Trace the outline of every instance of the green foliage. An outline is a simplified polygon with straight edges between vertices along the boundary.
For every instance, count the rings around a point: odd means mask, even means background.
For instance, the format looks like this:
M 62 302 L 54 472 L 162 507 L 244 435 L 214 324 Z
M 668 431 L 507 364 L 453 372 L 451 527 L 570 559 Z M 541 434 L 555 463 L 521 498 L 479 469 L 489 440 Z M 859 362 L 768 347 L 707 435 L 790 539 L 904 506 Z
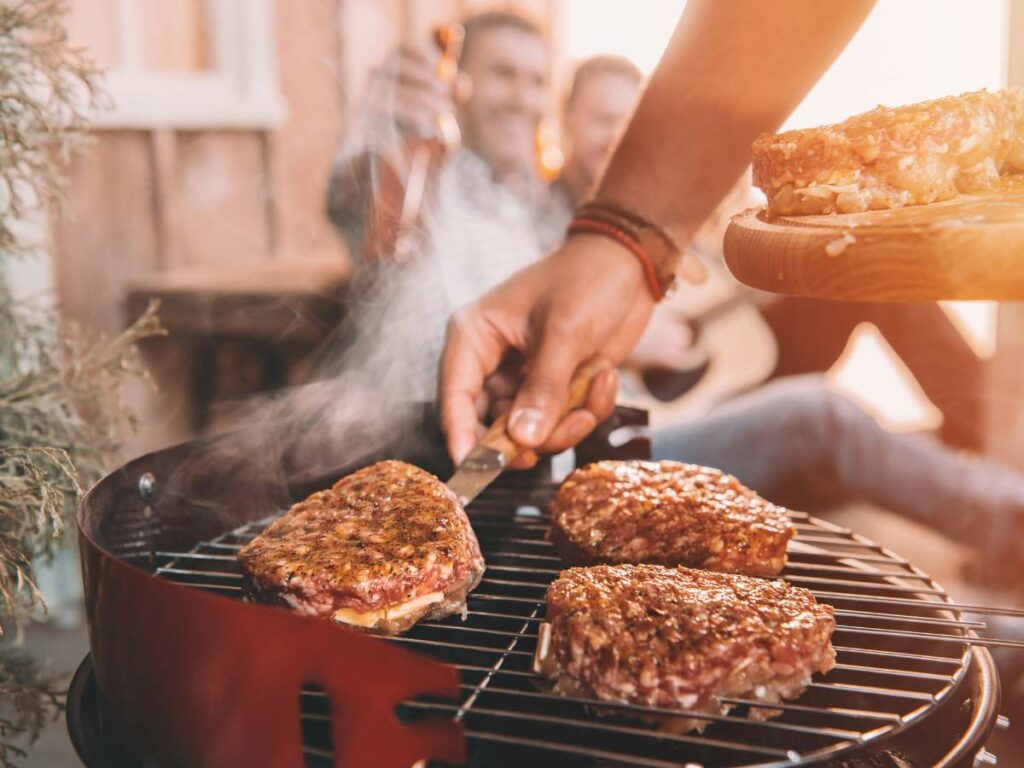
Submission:
M 25 221 L 42 209 L 53 209 L 59 204 L 63 183 L 61 169 L 71 150 L 82 141 L 89 114 L 102 106 L 98 72 L 82 52 L 69 44 L 62 20 L 66 6 L 59 0 L 0 0 L 0 636 L 0 734 L 0 766 L 6 768 L 25 753 L 18 745 L 35 739 L 44 725 L 59 714 L 63 701 L 56 685 L 18 650 L 12 637 L 24 616 L 43 607 L 33 576 L 32 563 L 54 555 L 79 493 L 115 456 L 118 438 L 131 418 L 121 398 L 121 384 L 126 374 L 141 373 L 134 344 L 140 339 L 161 333 L 154 305 L 131 328 L 111 338 L 86 333 L 72 323 L 60 320 L 49 306 L 14 299 L 3 282 L 5 260 L 31 255 L 35 246 L 24 237 Z
M 161 332 L 154 304 L 132 327 L 112 338 L 88 334 L 70 323 L 61 328 L 44 310 L 9 300 L 5 303 L 0 292 L 0 630 L 40 603 L 30 570 L 33 559 L 52 555 L 81 486 L 91 483 L 116 454 L 118 436 L 133 420 L 121 397 L 121 382 L 126 374 L 146 375 L 137 361 L 136 341 Z
M 0 699 L 7 704 L 0 716 L 0 765 L 13 767 L 15 759 L 27 756 L 24 749 L 20 744 L 25 736 L 34 739 L 49 722 L 62 710 L 64 694 L 37 666 L 27 655 L 6 650 L 0 651 Z
M 137 362 L 136 341 L 161 332 L 154 303 L 132 327 L 111 339 L 87 334 L 76 328 L 59 329 L 54 319 L 37 309 L 10 301 L 0 304 L 0 634 L 11 632 L 29 612 L 44 607 L 34 581 L 33 563 L 56 552 L 82 486 L 91 482 L 115 455 L 118 433 L 132 418 L 121 402 L 121 382 L 126 374 L 145 374 Z M 0 767 L 13 768 L 13 760 L 25 754 L 19 744 L 35 739 L 44 725 L 59 714 L 62 700 L 54 680 L 43 673 L 8 640 L 0 641 Z
M 103 106 L 103 99 L 98 88 L 99 72 L 82 51 L 69 43 L 63 22 L 65 3 L 60 0 L 0 0 L 0 254 L 10 256 L 26 250 L 26 245 L 19 236 L 17 224 L 39 206 L 58 203 L 62 188 L 61 163 L 66 161 L 71 150 L 82 140 L 90 112 Z

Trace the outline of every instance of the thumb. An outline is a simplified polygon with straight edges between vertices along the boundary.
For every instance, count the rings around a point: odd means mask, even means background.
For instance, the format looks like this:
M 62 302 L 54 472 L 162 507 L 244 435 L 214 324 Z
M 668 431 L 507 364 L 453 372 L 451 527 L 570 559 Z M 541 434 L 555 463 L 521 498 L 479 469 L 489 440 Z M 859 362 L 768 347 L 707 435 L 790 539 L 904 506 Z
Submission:
M 508 429 L 510 437 L 518 444 L 532 448 L 540 445 L 545 441 L 557 424 L 569 396 L 569 385 L 580 359 L 569 334 L 554 332 L 549 328 L 542 331 L 540 342 L 535 354 L 528 360 L 526 375 L 509 414 Z

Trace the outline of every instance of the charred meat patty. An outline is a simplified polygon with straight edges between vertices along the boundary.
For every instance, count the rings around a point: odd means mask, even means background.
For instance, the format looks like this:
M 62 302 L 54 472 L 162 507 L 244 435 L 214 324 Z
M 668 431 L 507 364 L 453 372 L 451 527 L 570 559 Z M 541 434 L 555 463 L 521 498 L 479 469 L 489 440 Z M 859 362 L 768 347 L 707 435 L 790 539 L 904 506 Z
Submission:
M 572 472 L 563 483 L 551 504 L 552 537 L 567 564 L 626 563 L 650 563 L 696 567 L 723 572 L 768 576 L 776 575 L 785 567 L 787 543 L 796 533 L 784 509 L 767 501 L 732 477 L 716 469 L 669 461 L 599 461 Z
M 262 599 L 283 603 L 304 614 L 328 618 L 365 631 L 386 634 L 402 633 L 422 618 L 438 618 L 464 611 L 467 593 L 478 584 L 485 568 L 480 548 L 465 513 L 452 492 L 436 476 L 400 461 L 383 461 L 339 480 L 334 486 L 297 503 L 240 551 L 238 557 L 252 590 Z
M 828 672 L 834 665 L 835 654 L 830 640 L 836 624 L 831 606 L 819 604 L 810 592 L 782 581 L 674 567 L 623 564 L 573 568 L 562 572 L 548 589 L 546 626 L 542 625 L 537 648 L 537 667 L 562 693 L 618 702 L 712 714 L 727 712 L 721 697 L 738 697 L 764 702 L 767 708 L 751 710 L 751 717 L 769 717 L 771 705 L 800 695 L 814 672 Z M 701 723 L 683 718 L 672 725 L 689 729 Z

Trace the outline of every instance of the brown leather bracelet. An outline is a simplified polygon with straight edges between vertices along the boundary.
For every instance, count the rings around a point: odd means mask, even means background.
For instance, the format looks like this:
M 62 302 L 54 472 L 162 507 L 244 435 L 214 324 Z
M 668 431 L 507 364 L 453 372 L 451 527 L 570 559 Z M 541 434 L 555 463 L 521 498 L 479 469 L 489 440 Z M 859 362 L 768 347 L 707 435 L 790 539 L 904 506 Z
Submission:
M 676 279 L 676 272 L 684 254 L 669 234 L 661 227 L 636 213 L 615 204 L 602 201 L 592 200 L 584 203 L 576 210 L 574 221 L 598 221 L 625 233 L 634 241 L 652 265 L 655 273 L 658 290 L 652 291 L 659 300 L 670 293 Z
M 661 300 L 664 296 L 664 292 L 659 282 L 655 266 L 653 262 L 633 235 L 629 232 L 620 227 L 599 219 L 577 215 L 570 224 L 567 231 L 568 236 L 576 234 L 597 234 L 608 238 L 618 243 L 630 251 L 639 262 L 641 266 L 647 286 L 655 301 Z

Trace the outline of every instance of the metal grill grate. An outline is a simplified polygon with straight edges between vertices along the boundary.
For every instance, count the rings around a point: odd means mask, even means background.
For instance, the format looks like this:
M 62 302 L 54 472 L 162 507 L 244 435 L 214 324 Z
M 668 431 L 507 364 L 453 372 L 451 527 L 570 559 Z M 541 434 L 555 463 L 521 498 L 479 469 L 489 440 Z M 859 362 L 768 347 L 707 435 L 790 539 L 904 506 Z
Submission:
M 817 676 L 800 699 L 777 707 L 781 716 L 765 722 L 745 718 L 750 701 L 726 699 L 734 708 L 727 716 L 689 715 L 708 724 L 702 733 L 673 734 L 651 722 L 650 716 L 681 714 L 677 711 L 594 701 L 550 694 L 530 669 L 547 586 L 559 573 L 561 561 L 548 539 L 547 504 L 555 487 L 505 487 L 491 488 L 468 509 L 488 566 L 479 588 L 469 596 L 469 615 L 418 624 L 405 636 L 388 640 L 430 654 L 458 668 L 462 693 L 459 702 L 411 701 L 403 705 L 400 717 L 449 716 L 464 724 L 474 765 L 598 765 L 722 767 L 807 765 L 846 753 L 895 734 L 924 716 L 947 697 L 964 676 L 973 645 L 1015 645 L 1019 643 L 979 638 L 985 622 L 965 619 L 965 614 L 998 613 L 1023 616 L 1024 612 L 954 605 L 939 585 L 913 565 L 855 533 L 803 513 L 790 512 L 797 531 L 783 576 L 836 608 L 836 668 L 825 677 Z M 234 554 L 269 523 L 267 519 L 224 533 L 183 552 L 163 551 L 142 555 L 163 578 L 231 597 L 242 597 L 242 576 Z M 302 693 L 303 727 L 307 765 L 330 765 L 329 704 L 321 693 L 311 690 Z

